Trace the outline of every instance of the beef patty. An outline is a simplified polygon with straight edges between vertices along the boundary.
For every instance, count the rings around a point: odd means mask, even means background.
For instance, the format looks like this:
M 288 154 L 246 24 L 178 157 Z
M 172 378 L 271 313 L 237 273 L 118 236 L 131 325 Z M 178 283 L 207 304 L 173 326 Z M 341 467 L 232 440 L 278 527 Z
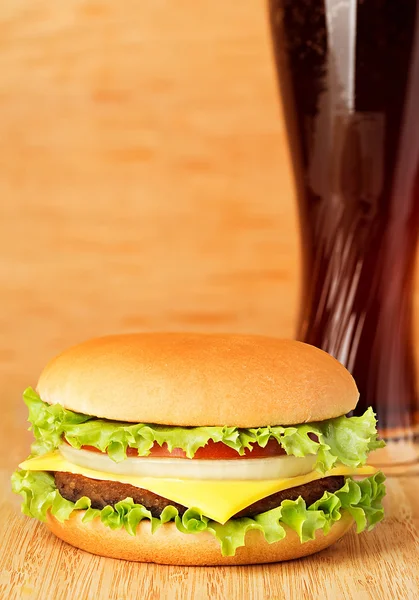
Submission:
M 151 512 L 154 517 L 158 517 L 166 506 L 175 506 L 182 516 L 187 508 L 170 500 L 143 489 L 113 481 L 95 480 L 79 475 L 62 472 L 54 472 L 55 482 L 61 495 L 68 500 L 75 502 L 81 497 L 86 496 L 90 498 L 92 507 L 101 509 L 108 505 L 114 506 L 118 501 L 123 500 L 129 497 L 133 499 L 134 503 L 143 505 Z M 244 517 L 251 517 L 279 506 L 284 499 L 296 500 L 300 496 L 305 500 L 307 507 L 322 497 L 325 491 L 335 492 L 344 485 L 344 476 L 339 476 L 328 477 L 275 493 L 252 504 L 236 514 L 233 518 Z

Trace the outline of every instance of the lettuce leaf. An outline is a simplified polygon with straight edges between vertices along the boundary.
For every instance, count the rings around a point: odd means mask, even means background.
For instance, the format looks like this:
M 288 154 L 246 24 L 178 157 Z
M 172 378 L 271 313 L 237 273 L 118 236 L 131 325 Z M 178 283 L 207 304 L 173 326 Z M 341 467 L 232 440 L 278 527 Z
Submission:
M 114 461 L 119 462 L 125 459 L 127 448 L 136 448 L 139 456 L 147 456 L 155 442 L 160 446 L 167 444 L 168 449 L 179 448 L 184 450 L 188 458 L 192 458 L 198 449 L 205 446 L 209 441 L 220 442 L 235 450 L 241 455 L 255 443 L 264 448 L 271 438 L 276 439 L 282 446 L 287 454 L 301 457 L 311 454 L 317 454 L 317 459 L 314 469 L 323 473 L 330 469 L 337 462 L 353 467 L 365 464 L 369 452 L 384 445 L 384 441 L 377 440 L 376 421 L 374 413 L 370 407 L 361 417 L 340 417 L 324 421 L 286 427 L 278 426 L 270 426 L 257 428 L 215 427 L 173 427 L 151 424 L 134 424 L 102 419 L 73 412 L 63 408 L 60 404 L 50 405 L 44 402 L 33 389 L 29 388 L 23 394 L 24 400 L 29 410 L 29 421 L 36 440 L 32 446 L 32 455 L 42 454 L 58 447 L 62 441 L 63 434 L 72 447 L 79 448 L 84 445 L 89 445 L 107 453 Z
M 48 511 L 61 522 L 67 520 L 73 511 L 84 510 L 83 522 L 88 522 L 98 517 L 104 525 L 112 529 L 125 528 L 130 535 L 135 535 L 138 524 L 143 520 L 149 521 L 153 533 L 163 524 L 173 521 L 180 532 L 187 534 L 198 534 L 206 530 L 214 535 L 220 544 L 222 555 L 227 556 L 234 556 L 237 548 L 244 545 L 247 532 L 254 529 L 261 531 L 268 543 L 273 543 L 284 538 L 286 534 L 284 524 L 297 533 L 302 543 L 315 538 L 316 531 L 321 529 L 326 535 L 333 524 L 341 518 L 343 511 L 348 511 L 355 520 L 358 534 L 366 529 L 370 530 L 385 516 L 381 502 L 385 492 L 385 477 L 381 471 L 370 477 L 357 482 L 347 477 L 342 488 L 334 493 L 325 492 L 321 499 L 307 507 L 301 496 L 296 501 L 284 500 L 279 507 L 250 518 L 230 519 L 223 525 L 207 518 L 197 509 L 189 508 L 181 517 L 175 507 L 167 506 L 158 518 L 153 517 L 150 511 L 141 505 L 135 504 L 131 498 L 116 503 L 114 507 L 107 506 L 101 510 L 92 508 L 90 499 L 86 497 L 81 498 L 75 503 L 63 498 L 56 487 L 53 476 L 45 472 L 35 472 L 18 470 L 12 476 L 12 490 L 23 497 L 22 513 L 44 522 Z

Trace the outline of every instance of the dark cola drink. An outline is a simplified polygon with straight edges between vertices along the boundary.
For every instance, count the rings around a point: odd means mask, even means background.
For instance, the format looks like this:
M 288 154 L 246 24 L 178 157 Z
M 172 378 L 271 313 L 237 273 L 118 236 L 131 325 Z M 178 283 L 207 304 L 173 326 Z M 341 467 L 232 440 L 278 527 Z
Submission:
M 302 233 L 303 270 L 302 306 L 298 337 L 331 353 L 351 371 L 360 389 L 360 401 L 354 414 L 361 414 L 371 404 L 377 413 L 381 432 L 387 436 L 414 435 L 419 426 L 419 406 L 415 384 L 415 367 L 412 338 L 412 311 L 413 279 L 419 221 L 419 0 L 270 0 L 270 21 L 281 96 L 283 101 L 297 189 Z

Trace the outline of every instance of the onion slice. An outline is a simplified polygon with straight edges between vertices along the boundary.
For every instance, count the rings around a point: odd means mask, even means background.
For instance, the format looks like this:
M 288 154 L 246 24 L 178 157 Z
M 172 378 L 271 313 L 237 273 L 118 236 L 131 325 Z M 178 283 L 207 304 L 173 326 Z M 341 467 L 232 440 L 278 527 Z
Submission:
M 273 480 L 281 478 L 290 478 L 304 475 L 312 471 L 316 458 L 315 454 L 304 457 L 298 457 L 283 455 L 275 457 L 232 460 L 215 460 L 172 458 L 129 457 L 119 463 L 114 462 L 107 454 L 94 452 L 88 450 L 76 449 L 67 444 L 62 444 L 59 449 L 63 457 L 68 461 L 79 466 L 98 471 L 116 474 L 146 477 L 182 479 L 217 480 Z

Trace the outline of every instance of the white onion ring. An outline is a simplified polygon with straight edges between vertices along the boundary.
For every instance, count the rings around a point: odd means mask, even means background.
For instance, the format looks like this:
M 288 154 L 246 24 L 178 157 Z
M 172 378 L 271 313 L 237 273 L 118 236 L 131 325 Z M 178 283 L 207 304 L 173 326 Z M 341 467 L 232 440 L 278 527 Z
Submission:
M 275 457 L 263 458 L 221 460 L 189 459 L 177 458 L 129 457 L 119 463 L 114 462 L 107 454 L 81 449 L 76 449 L 67 444 L 62 444 L 59 449 L 63 457 L 68 461 L 76 465 L 98 471 L 124 475 L 133 475 L 147 477 L 182 479 L 217 480 L 274 480 L 280 478 L 289 478 L 304 475 L 312 471 L 316 458 L 315 454 L 304 457 L 298 457 L 283 455 Z

